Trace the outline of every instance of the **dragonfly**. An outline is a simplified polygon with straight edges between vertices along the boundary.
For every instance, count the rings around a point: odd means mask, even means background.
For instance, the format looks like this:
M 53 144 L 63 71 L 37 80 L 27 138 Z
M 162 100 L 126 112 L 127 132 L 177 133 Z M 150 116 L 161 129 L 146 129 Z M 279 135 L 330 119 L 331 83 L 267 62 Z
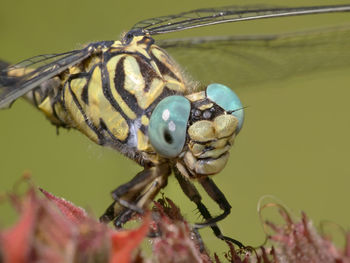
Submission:
M 145 168 L 129 181 L 112 191 L 113 202 L 101 217 L 101 221 L 107 223 L 113 221 L 116 227 L 121 227 L 136 213 L 143 213 L 160 191 L 166 186 L 169 176 L 174 175 L 184 193 L 197 207 L 205 222 L 193 224 L 195 228 L 210 226 L 218 238 L 234 242 L 238 246 L 243 247 L 242 243 L 223 234 L 216 223 L 228 216 L 232 207 L 224 194 L 212 180 L 213 175 L 220 173 L 227 163 L 230 149 L 243 126 L 244 118 L 244 106 L 236 94 L 226 85 L 215 83 L 204 85 L 192 80 L 183 71 L 179 64 L 173 60 L 167 51 L 171 53 L 191 51 L 198 52 L 198 60 L 203 59 L 201 53 L 214 51 L 231 52 L 235 48 L 248 43 L 264 46 L 272 52 L 278 52 L 274 45 L 283 42 L 302 47 L 316 48 L 323 45 L 331 45 L 330 40 L 341 34 L 341 40 L 350 39 L 349 28 L 281 35 L 253 36 L 241 38 L 232 36 L 216 37 L 200 37 L 184 39 L 169 39 L 156 42 L 154 36 L 200 27 L 251 20 L 339 12 L 344 13 L 350 11 L 350 5 L 333 6 L 283 7 L 241 7 L 233 6 L 214 8 L 199 9 L 168 16 L 164 16 L 140 21 L 118 41 L 104 41 L 88 44 L 80 49 L 58 54 L 48 54 L 36 56 L 13 65 L 4 62 L 0 62 L 0 108 L 8 108 L 16 99 L 23 97 L 44 113 L 53 125 L 64 128 L 74 128 L 99 145 L 113 148 Z M 208 195 L 224 211 L 219 215 L 213 217 L 203 202 L 194 182 L 199 183 Z M 272 74 L 282 78 L 289 73 L 279 69 L 279 74 Z M 343 45 L 349 45 L 350 41 L 344 41 Z M 304 67 L 308 67 L 306 60 Z

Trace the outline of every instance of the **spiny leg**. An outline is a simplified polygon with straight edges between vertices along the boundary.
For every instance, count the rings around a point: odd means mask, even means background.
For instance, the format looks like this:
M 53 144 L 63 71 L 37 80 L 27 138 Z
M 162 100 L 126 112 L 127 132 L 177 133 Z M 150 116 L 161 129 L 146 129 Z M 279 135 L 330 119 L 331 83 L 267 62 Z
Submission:
M 102 216 L 100 218 L 100 222 L 105 223 L 107 224 L 113 220 L 114 220 L 114 224 L 115 228 L 119 229 L 122 228 L 123 224 L 127 222 L 131 219 L 134 212 L 134 211 L 127 208 L 125 208 L 119 211 L 118 215 L 116 217 L 116 207 L 120 207 L 116 201 L 114 201 L 106 210 Z
M 135 211 L 131 210 L 132 209 L 125 208 L 114 220 L 113 222 L 114 226 L 118 229 L 122 228 L 123 225 L 131 219 Z
M 134 212 L 143 213 L 143 209 L 167 183 L 167 178 L 170 173 L 169 165 L 167 164 L 161 164 L 157 166 L 147 168 L 139 173 L 130 181 L 120 186 L 112 192 L 112 196 L 115 201 L 111 204 L 100 218 L 101 222 L 107 223 L 114 220 L 115 226 L 119 228 L 131 218 Z
M 206 222 L 197 224 L 198 227 L 201 227 L 210 225 L 218 222 L 222 220 L 230 214 L 231 210 L 231 206 L 224 195 L 221 191 L 216 185 L 209 177 L 207 177 L 199 179 L 200 184 L 202 185 L 204 189 L 207 193 L 219 206 L 224 212 L 220 215 L 207 220 Z
M 142 189 L 153 180 L 156 178 L 156 174 L 151 171 L 155 168 L 153 167 L 150 169 L 146 169 L 138 173 L 133 179 L 126 183 L 120 186 L 113 191 L 112 192 L 112 196 L 115 201 L 108 207 L 104 214 L 100 217 L 100 221 L 107 223 L 111 221 L 117 217 L 121 213 L 126 211 L 125 207 L 118 202 L 123 197 L 124 203 L 127 202 L 130 204 L 135 200 Z M 129 210 L 131 206 L 128 206 Z
M 136 198 L 140 191 L 155 178 L 155 173 L 152 173 L 149 169 L 145 169 L 137 174 L 133 179 L 126 183 L 120 186 L 113 191 L 112 192 L 112 196 L 115 201 L 107 208 L 105 212 L 100 218 L 100 222 L 108 223 L 114 219 L 123 212 L 127 210 L 119 201 L 123 198 L 124 203 L 130 211 L 134 205 L 131 205 Z
M 207 226 L 211 227 L 216 237 L 223 240 L 232 242 L 241 248 L 245 246 L 242 243 L 236 240 L 229 237 L 223 235 L 220 229 L 216 223 L 222 219 L 220 215 L 220 220 L 216 220 L 218 217 L 213 218 L 209 211 L 206 207 L 202 202 L 202 198 L 198 191 L 192 183 L 188 180 L 175 168 L 174 171 L 176 177 L 183 191 L 188 198 L 196 204 L 199 211 L 206 221 L 206 222 L 199 224 L 195 224 L 195 228 L 201 228 Z M 231 207 L 225 197 L 226 202 L 230 209 Z M 213 198 L 216 203 L 216 199 Z M 208 225 L 207 222 L 211 222 Z M 223 206 L 219 205 L 221 209 L 221 207 Z M 222 195 L 221 191 L 219 190 Z M 212 197 L 211 195 L 208 196 Z M 208 193 L 207 189 L 206 190 Z
M 111 205 L 108 206 L 108 207 L 102 215 L 100 216 L 99 220 L 102 224 L 103 223 L 107 224 L 115 218 L 115 210 L 114 208 L 116 204 L 115 200 Z

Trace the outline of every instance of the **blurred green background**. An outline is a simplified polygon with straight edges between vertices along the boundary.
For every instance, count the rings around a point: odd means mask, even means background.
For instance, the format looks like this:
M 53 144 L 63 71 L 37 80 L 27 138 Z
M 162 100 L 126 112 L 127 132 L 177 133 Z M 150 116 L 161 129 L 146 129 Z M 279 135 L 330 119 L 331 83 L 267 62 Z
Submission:
M 224 233 L 252 246 L 260 245 L 264 238 L 257 212 L 258 199 L 265 195 L 272 195 L 282 201 L 297 217 L 302 209 L 317 224 L 323 220 L 330 220 L 348 229 L 350 220 L 350 212 L 347 205 L 350 180 L 349 160 L 350 152 L 349 84 L 350 80 L 349 66 L 309 74 L 303 74 L 279 81 L 259 83 L 237 91 L 247 109 L 245 126 L 238 137 L 226 169 L 214 179 L 233 207 L 231 215 L 220 224 Z M 60 135 L 56 136 L 56 128 L 49 123 L 41 113 L 23 101 L 17 101 L 10 110 L 0 111 L 0 192 L 8 192 L 24 172 L 28 171 L 39 186 L 90 210 L 96 215 L 100 215 L 111 201 L 109 193 L 117 186 L 129 180 L 142 168 L 118 153 L 95 145 L 77 131 L 60 129 Z M 220 6 L 243 3 L 238 1 L 118 1 L 2 1 L 0 11 L 0 58 L 13 63 L 39 54 L 64 52 L 94 41 L 119 39 L 120 34 L 128 29 L 139 20 L 204 7 Z M 211 35 L 278 33 L 336 25 L 342 25 L 350 22 L 350 15 L 333 14 L 236 23 L 193 30 L 160 36 L 166 38 Z M 163 193 L 181 205 L 184 215 L 192 222 L 196 221 L 194 205 L 185 198 L 174 178 L 170 178 L 169 183 Z M 203 230 L 203 235 L 211 251 L 227 249 L 207 230 Z M 6 205 L 1 205 L 0 225 L 6 225 L 14 221 L 15 215 Z M 205 73 L 204 85 L 207 80 L 230 84 L 229 80 L 217 79 L 215 74 Z M 280 4 L 280 1 L 244 1 L 243 4 Z M 209 199 L 208 204 L 213 213 L 219 213 L 219 209 Z M 306 1 L 284 1 L 284 4 L 303 5 Z M 308 5 L 317 5 L 318 1 L 308 1 Z M 226 69 L 230 78 L 236 73 Z M 335 1 L 341 4 L 347 1 Z M 202 76 L 196 76 L 200 82 Z M 186 66 L 182 58 L 181 63 Z

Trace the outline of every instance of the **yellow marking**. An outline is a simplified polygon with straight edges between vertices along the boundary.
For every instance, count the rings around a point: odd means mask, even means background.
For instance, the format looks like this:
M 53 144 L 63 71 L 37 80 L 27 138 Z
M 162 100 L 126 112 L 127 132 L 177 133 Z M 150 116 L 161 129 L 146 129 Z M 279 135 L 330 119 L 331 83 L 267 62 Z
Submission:
M 164 83 L 161 79 L 155 78 L 151 82 L 149 90 L 146 92 L 145 93 L 142 89 L 138 94 L 135 94 L 139 104 L 142 109 L 145 109 L 149 107 L 154 101 L 163 91 Z
M 145 83 L 143 78 L 138 64 L 135 58 L 129 55 L 124 61 L 125 78 L 124 89 L 126 90 L 135 96 L 137 101 L 140 108 L 144 109 L 148 108 L 150 104 L 154 102 L 154 100 L 163 92 L 164 82 L 160 79 L 154 78 L 150 84 L 148 91 L 144 92 Z
M 149 124 L 149 120 L 147 116 L 146 115 L 142 115 L 141 119 L 141 123 L 145 126 L 148 126 Z
M 41 103 L 42 99 L 43 99 L 38 91 L 34 91 L 33 96 L 33 103 L 35 98 L 36 102 L 37 100 L 37 103 Z M 28 96 L 30 93 L 27 93 Z
M 85 85 L 87 82 L 86 78 L 75 78 L 70 81 L 71 85 L 71 88 L 73 92 L 77 95 L 79 94 L 80 95 L 82 91 L 82 89 Z
M 148 59 L 151 59 L 148 53 L 145 48 L 145 47 L 143 48 L 139 46 L 131 46 L 126 49 L 129 52 L 136 53 L 136 52 L 140 53 Z
M 172 58 L 164 51 L 158 47 L 153 45 L 151 51 L 154 56 L 163 64 L 176 76 L 178 80 L 175 79 L 168 75 L 162 75 L 163 79 L 167 82 L 166 85 L 169 89 L 177 91 L 182 93 L 186 91 L 186 88 L 184 84 L 183 77 L 180 69 L 176 62 L 172 60 Z M 157 68 L 157 66 L 154 67 Z
M 149 142 L 148 137 L 144 135 L 142 131 L 139 129 L 137 132 L 137 146 L 138 150 L 142 151 L 146 151 L 149 150 Z
M 147 58 L 150 59 L 150 57 L 146 49 L 150 40 L 145 39 L 145 42 L 140 44 L 141 43 L 136 43 L 138 42 L 144 38 L 144 36 L 136 36 L 138 37 L 134 37 L 133 41 L 127 46 L 126 46 L 124 50 L 129 52 L 136 53 L 140 53 Z
M 115 41 L 111 47 L 114 48 L 121 48 L 122 46 L 122 45 L 121 41 Z
M 92 68 L 94 66 L 98 63 L 102 61 L 101 60 L 98 56 L 92 56 L 87 59 L 83 61 L 85 62 L 83 64 L 84 70 L 85 72 L 89 72 Z
M 144 89 L 145 85 L 144 79 L 140 71 L 139 65 L 136 60 L 133 56 L 126 56 L 124 61 L 124 65 L 125 77 L 125 86 L 129 86 L 133 85 L 134 87 L 135 85 L 140 89 Z
M 207 104 L 201 105 L 201 106 L 197 108 L 202 111 L 203 111 L 207 109 L 210 109 L 213 105 L 213 103 L 209 103 Z
M 154 60 L 152 60 L 151 63 L 152 68 L 153 68 L 159 77 L 163 77 L 162 76 L 161 72 L 160 72 L 158 67 Z
M 117 64 L 123 56 L 125 57 L 124 64 L 125 79 L 124 88 L 136 97 L 139 107 L 145 109 L 163 92 L 163 88 L 165 85 L 170 89 L 182 93 L 186 91 L 186 87 L 182 82 L 182 76 L 176 63 L 160 49 L 156 46 L 153 45 L 151 49 L 155 57 L 165 65 L 171 69 L 176 76 L 180 79 L 180 82 L 173 78 L 167 75 L 161 76 L 159 69 L 154 61 L 151 61 L 151 70 L 160 77 L 158 78 L 154 78 L 151 83 L 148 92 L 143 91 L 146 84 L 141 72 L 139 65 L 134 57 L 129 55 L 123 55 L 114 57 L 106 64 L 109 72 L 111 87 L 114 83 L 115 69 Z M 150 59 L 150 56 L 146 50 L 147 44 L 150 40 L 146 39 L 142 36 L 138 37 L 134 37 L 133 42 L 126 46 L 118 46 L 121 44 L 116 42 L 113 46 L 116 49 L 135 53 L 136 52 L 140 53 Z M 113 95 L 127 116 L 131 119 L 135 119 L 134 113 L 115 90 L 116 89 L 112 89 Z M 140 44 L 136 42 L 143 40 L 146 42 Z
M 71 89 L 76 96 L 77 99 L 82 106 L 85 103 L 81 100 L 81 96 L 83 89 L 87 82 L 86 78 L 77 78 L 70 81 L 70 83 Z
M 78 66 L 74 66 L 70 68 L 69 69 L 69 74 L 72 74 L 81 73 L 81 70 L 79 66 L 81 65 L 79 63 Z
M 186 88 L 184 84 L 183 83 L 176 80 L 167 75 L 163 75 L 163 77 L 166 81 L 167 82 L 166 85 L 169 89 L 179 92 L 184 93 L 186 90 Z
M 61 103 L 55 103 L 54 108 L 58 117 L 60 121 L 60 124 L 65 123 L 69 123 L 66 120 L 67 116 L 66 112 L 63 108 Z
M 107 64 L 107 69 L 109 73 L 110 88 L 112 93 L 113 97 L 116 101 L 120 107 L 127 116 L 128 118 L 132 120 L 136 119 L 136 115 L 119 94 L 116 90 L 115 84 L 114 81 L 115 75 L 115 71 L 117 64 L 123 56 L 121 54 L 120 56 L 116 56 L 109 60 Z
M 107 126 L 115 137 L 122 141 L 123 141 L 126 139 L 127 139 L 129 128 L 129 127 L 126 121 L 121 115 L 119 112 L 115 112 L 114 114 L 107 119 L 107 117 L 103 119 L 105 122 Z
M 51 105 L 51 102 L 49 97 L 46 97 L 38 106 L 38 107 L 51 121 L 53 118 L 53 113 Z
M 97 135 L 90 128 L 86 123 L 84 117 L 77 106 L 74 101 L 71 93 L 68 87 L 66 87 L 64 96 L 65 98 L 65 103 L 67 111 L 68 116 L 66 118 L 68 124 L 72 127 L 77 129 L 83 133 L 93 141 L 97 143 L 99 142 L 98 139 Z
M 194 93 L 187 95 L 186 94 L 186 98 L 190 100 L 192 102 L 194 102 L 200 100 L 205 99 L 205 92 L 203 91 L 195 93 Z

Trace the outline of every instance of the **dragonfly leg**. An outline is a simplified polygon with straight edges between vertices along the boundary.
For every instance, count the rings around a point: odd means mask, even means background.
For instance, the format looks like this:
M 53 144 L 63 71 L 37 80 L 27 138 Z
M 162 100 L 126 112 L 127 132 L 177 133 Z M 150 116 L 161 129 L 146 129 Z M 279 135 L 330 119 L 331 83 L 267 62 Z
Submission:
M 112 196 L 115 201 L 109 206 L 104 214 L 100 217 L 100 221 L 107 223 L 113 220 L 115 220 L 116 227 L 120 227 L 130 219 L 135 212 L 142 214 L 143 212 L 143 208 L 147 206 L 149 202 L 151 202 L 158 192 L 166 185 L 168 177 L 170 173 L 170 169 L 168 164 L 160 164 L 160 165 L 148 168 L 147 168 L 139 173 L 131 180 L 112 191 Z
M 115 217 L 114 213 L 115 209 L 114 208 L 116 204 L 115 200 L 111 205 L 109 205 L 107 209 L 106 209 L 104 213 L 99 219 L 101 223 L 106 223 L 106 224 L 113 220 Z
M 106 210 L 104 214 L 100 217 L 100 222 L 104 223 L 108 223 L 114 220 L 114 226 L 118 229 L 122 228 L 122 225 L 131 219 L 132 215 L 133 215 L 134 211 L 126 208 L 121 209 L 123 208 L 116 202 L 118 201 L 114 201 Z M 118 211 L 118 213 L 116 216 L 116 211 Z
M 114 219 L 113 223 L 115 227 L 115 228 L 119 229 L 123 227 L 123 225 L 131 219 L 134 213 L 135 212 L 129 209 L 124 209 L 122 213 L 121 213 Z
M 198 227 L 211 225 L 213 223 L 219 222 L 229 215 L 231 211 L 231 206 L 224 195 L 221 191 L 216 185 L 209 177 L 207 177 L 199 179 L 199 181 L 207 193 L 219 206 L 224 212 L 220 215 L 210 219 L 203 223 L 197 224 Z
M 206 206 L 202 202 L 202 198 L 200 194 L 193 184 L 176 169 L 174 169 L 175 176 L 179 183 L 183 191 L 188 198 L 196 204 L 199 211 L 204 218 L 207 221 L 203 223 L 195 224 L 195 228 L 200 228 L 204 227 L 209 226 L 211 227 L 216 237 L 223 240 L 232 242 L 241 248 L 245 246 L 242 243 L 236 240 L 229 237 L 223 235 L 220 229 L 217 225 L 216 222 L 220 221 L 223 217 L 220 215 L 218 220 L 216 216 L 213 218 L 210 213 Z M 227 204 L 230 209 L 231 207 L 225 198 Z M 216 202 L 218 201 L 213 198 Z M 222 195 L 221 191 L 219 190 Z M 206 190 L 208 193 L 207 189 Z

